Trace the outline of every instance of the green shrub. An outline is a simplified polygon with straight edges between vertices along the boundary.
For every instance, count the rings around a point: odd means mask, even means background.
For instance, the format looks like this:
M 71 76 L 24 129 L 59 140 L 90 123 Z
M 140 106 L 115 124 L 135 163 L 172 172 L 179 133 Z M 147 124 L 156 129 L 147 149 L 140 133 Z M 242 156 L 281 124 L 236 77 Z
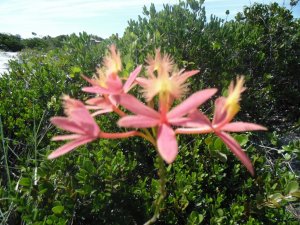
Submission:
M 91 35 L 84 34 L 67 36 L 60 47 L 45 51 L 27 50 L 21 53 L 20 60 L 10 61 L 10 72 L 0 77 L 0 112 L 3 130 L 1 135 L 0 221 L 4 224 L 141 224 L 149 219 L 154 212 L 153 201 L 159 197 L 159 179 L 157 172 L 156 152 L 150 145 L 138 138 L 119 141 L 102 140 L 80 148 L 73 153 L 51 162 L 45 156 L 60 145 L 49 141 L 57 133 L 48 122 L 50 117 L 62 114 L 60 99 L 62 93 L 85 100 L 88 96 L 80 91 L 86 84 L 79 74 L 91 76 L 111 43 L 116 43 L 124 59 L 124 73 L 130 73 L 135 66 L 144 62 L 148 54 L 152 54 L 158 47 L 174 56 L 174 61 L 188 69 L 201 68 L 201 75 L 195 76 L 191 82 L 191 91 L 211 86 L 226 87 L 236 74 L 245 74 L 248 88 L 242 107 L 241 117 L 250 120 L 246 113 L 254 115 L 254 119 L 274 130 L 273 124 L 278 125 L 279 117 L 292 123 L 298 119 L 296 106 L 299 93 L 296 74 L 299 69 L 299 20 L 292 19 L 291 12 L 275 4 L 267 5 L 254 5 L 245 9 L 235 20 L 226 22 L 214 17 L 207 21 L 202 1 L 191 0 L 172 6 L 166 5 L 160 13 L 156 11 L 154 5 L 144 11 L 145 17 L 130 22 L 123 37 L 112 36 L 96 45 Z M 256 175 L 252 178 L 244 167 L 239 163 L 218 138 L 212 135 L 200 136 L 181 136 L 179 140 L 180 152 L 175 162 L 167 167 L 167 193 L 157 224 L 298 224 L 299 177 L 297 167 L 299 163 L 299 140 L 292 141 L 282 145 L 275 134 L 256 136 L 248 134 L 234 136 L 248 153 L 256 169 Z M 114 131 L 114 117 L 102 117 L 101 124 L 104 129 Z M 292 127 L 297 139 L 299 131 Z M 281 136 L 283 127 L 277 126 Z M 209 102 L 207 108 L 212 108 Z

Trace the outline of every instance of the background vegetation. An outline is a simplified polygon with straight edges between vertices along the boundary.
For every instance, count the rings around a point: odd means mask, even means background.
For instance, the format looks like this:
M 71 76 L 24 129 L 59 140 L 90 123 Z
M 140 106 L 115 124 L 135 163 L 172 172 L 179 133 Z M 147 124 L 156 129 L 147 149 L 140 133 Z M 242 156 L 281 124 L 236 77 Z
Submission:
M 46 36 L 39 38 L 41 37 L 36 37 L 24 39 L 19 35 L 15 35 L 4 33 L 0 33 L 0 50 L 13 52 L 17 52 L 26 49 L 27 49 L 50 50 L 54 48 L 58 48 L 62 47 L 64 42 L 70 36 L 66 35 L 62 35 L 55 37 Z M 92 39 L 93 40 L 97 42 L 101 41 L 103 39 L 95 35 L 90 35 Z M 36 36 L 36 33 L 32 32 L 33 35 Z
M 0 174 L 0 222 L 4 224 L 141 224 L 149 219 L 153 213 L 153 202 L 158 195 L 158 179 L 154 148 L 138 138 L 111 141 L 101 140 L 80 148 L 73 153 L 52 161 L 47 160 L 46 156 L 60 145 L 49 141 L 58 131 L 50 125 L 49 118 L 55 115 L 62 115 L 60 96 L 64 93 L 83 100 L 87 97 L 80 91 L 86 84 L 79 74 L 92 76 L 110 44 L 115 43 L 121 52 L 124 60 L 124 74 L 129 73 L 137 65 L 145 62 L 146 57 L 159 47 L 165 52 L 171 54 L 178 66 L 188 69 L 200 69 L 201 73 L 190 80 L 191 92 L 206 87 L 218 87 L 221 94 L 238 74 L 245 74 L 247 90 L 243 96 L 240 119 L 259 123 L 269 128 L 269 133 L 234 135 L 251 158 L 257 173 L 253 178 L 225 147 L 219 139 L 212 135 L 179 137 L 180 153 L 174 164 L 168 166 L 167 196 L 158 224 L 299 224 L 299 155 L 300 149 L 299 118 L 300 20 L 293 18 L 291 11 L 274 3 L 269 5 L 257 4 L 245 8 L 232 21 L 225 21 L 213 16 L 207 18 L 202 1 L 188 0 L 175 5 L 166 5 L 162 11 L 156 11 L 155 6 L 143 9 L 143 15 L 136 21 L 130 21 L 122 38 L 114 35 L 97 43 L 94 36 L 83 33 L 79 35 L 61 36 L 56 39 L 23 40 L 9 45 L 4 40 L 5 35 L 0 35 L 2 46 L 15 46 L 17 51 L 23 49 L 19 60 L 10 61 L 10 71 L 0 77 L 0 133 L 1 137 Z M 118 129 L 113 125 L 117 118 L 105 115 L 101 119 L 102 129 L 109 131 Z M 207 104 L 207 109 L 211 110 L 212 102 Z

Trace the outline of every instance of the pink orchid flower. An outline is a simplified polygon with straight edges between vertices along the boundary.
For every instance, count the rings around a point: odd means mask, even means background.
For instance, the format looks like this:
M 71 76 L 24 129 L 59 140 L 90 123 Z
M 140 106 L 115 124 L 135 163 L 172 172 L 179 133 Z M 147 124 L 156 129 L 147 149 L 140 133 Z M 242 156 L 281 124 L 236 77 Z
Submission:
M 56 136 L 51 139 L 55 141 L 68 140 L 72 140 L 71 142 L 67 143 L 56 150 L 49 155 L 47 159 L 53 159 L 65 154 L 73 150 L 77 147 L 95 140 L 98 138 L 107 138 L 111 139 L 120 138 L 124 138 L 136 135 L 136 132 L 134 131 L 122 133 L 106 133 L 100 130 L 97 124 L 91 115 L 90 115 L 88 110 L 82 102 L 75 99 L 71 99 L 68 95 L 63 97 L 64 103 L 65 113 L 68 117 L 55 117 L 51 118 L 51 123 L 61 129 L 74 133 L 74 134 Z
M 110 55 L 106 56 L 104 60 L 104 66 L 97 70 L 98 77 L 91 79 L 85 76 L 82 77 L 92 85 L 92 87 L 84 87 L 82 90 L 86 92 L 100 95 L 100 96 L 88 100 L 86 103 L 89 104 L 88 109 L 96 110 L 92 115 L 94 116 L 110 112 L 115 111 L 122 117 L 123 113 L 117 110 L 118 100 L 118 95 L 124 94 L 129 92 L 135 85 L 135 81 L 142 68 L 140 64 L 129 76 L 123 86 L 122 81 L 118 75 L 122 68 L 120 53 L 116 49 L 116 48 L 113 44 L 110 48 Z
M 109 99 L 109 97 L 107 96 L 100 96 L 98 97 L 92 98 L 87 100 L 86 103 L 86 108 L 90 110 L 95 110 L 95 112 L 91 114 L 94 117 L 98 115 L 104 114 L 106 113 L 113 112 L 114 108 L 112 102 L 114 102 L 113 99 Z
M 252 175 L 254 175 L 254 169 L 249 158 L 241 148 L 239 144 L 234 140 L 234 138 L 225 132 L 242 132 L 246 131 L 267 130 L 265 127 L 256 124 L 244 122 L 230 122 L 239 110 L 240 108 L 238 103 L 240 98 L 240 94 L 246 89 L 243 86 L 244 80 L 242 76 L 240 79 L 238 77 L 236 86 L 235 88 L 232 82 L 229 88 L 229 94 L 227 98 L 223 97 L 219 97 L 215 102 L 215 109 L 212 123 L 204 114 L 196 110 L 189 115 L 190 121 L 187 121 L 184 125 L 191 128 L 178 128 L 176 131 L 177 134 L 201 134 L 214 132 L 218 137 L 220 137 L 227 146 L 245 166 Z
M 174 130 L 172 129 L 171 125 L 177 126 L 185 123 L 189 119 L 182 117 L 198 107 L 216 93 L 217 89 L 206 89 L 195 93 L 188 98 L 179 105 L 175 107 L 170 111 L 168 112 L 161 110 L 158 112 L 151 108 L 147 106 L 141 102 L 133 96 L 128 94 L 120 96 L 119 102 L 123 107 L 136 114 L 136 115 L 125 116 L 118 121 L 118 125 L 123 127 L 142 128 L 158 127 L 157 138 L 157 148 L 159 153 L 164 160 L 168 163 L 172 163 L 175 159 L 178 153 L 178 147 Z
M 147 68 L 147 72 L 148 78 L 138 77 L 140 78 L 135 78 L 139 85 L 143 87 L 142 91 L 147 102 L 151 101 L 158 94 L 160 104 L 165 106 L 167 108 L 172 105 L 174 99 L 179 99 L 188 92 L 188 83 L 185 83 L 187 79 L 196 74 L 199 73 L 199 70 L 195 70 L 184 72 L 184 69 L 178 71 L 174 68 L 174 64 L 172 58 L 167 54 L 162 56 L 159 49 L 157 48 L 155 58 L 153 58 L 150 55 L 147 60 L 148 64 Z
M 92 93 L 104 95 L 104 94 L 111 95 L 119 95 L 124 93 L 128 93 L 134 85 L 134 82 L 136 78 L 140 72 L 142 68 L 141 64 L 131 73 L 123 86 L 123 84 L 119 76 L 115 74 L 106 75 L 108 76 L 103 80 L 102 78 L 96 79 L 90 79 L 84 76 L 84 79 L 88 81 L 88 82 L 94 86 L 91 87 L 84 87 L 82 90 L 89 93 Z
M 99 76 L 94 79 L 90 79 L 84 76 L 82 77 L 94 86 L 90 87 L 86 87 L 81 90 L 91 93 L 99 94 L 118 95 L 123 93 L 127 93 L 134 85 L 134 82 L 137 76 L 140 72 L 142 67 L 141 65 L 136 68 L 129 76 L 124 85 L 123 85 L 122 81 L 118 75 L 118 74 L 122 69 L 122 65 L 121 61 L 120 54 L 116 49 L 115 45 L 110 46 L 110 54 L 104 58 L 104 64 L 102 68 L 97 68 L 97 75 Z

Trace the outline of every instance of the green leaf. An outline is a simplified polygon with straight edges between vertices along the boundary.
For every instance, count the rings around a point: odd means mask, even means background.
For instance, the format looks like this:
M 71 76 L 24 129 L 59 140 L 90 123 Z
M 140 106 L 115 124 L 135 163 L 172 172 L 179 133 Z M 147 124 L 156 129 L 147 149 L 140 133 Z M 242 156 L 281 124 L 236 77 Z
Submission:
M 79 67 L 75 67 L 77 66 L 73 67 L 72 66 L 72 70 L 71 68 L 72 73 L 80 73 L 81 72 L 81 68 Z
M 194 211 L 193 210 L 189 216 L 188 220 L 188 224 L 190 225 L 194 225 L 199 224 L 203 221 L 204 217 L 203 215 L 198 213 L 199 212 Z
M 244 134 L 240 135 L 236 135 L 235 138 L 239 143 L 242 147 L 246 145 L 249 139 L 248 140 L 248 135 Z
M 285 193 L 293 193 L 297 191 L 298 191 L 299 187 L 299 186 L 298 182 L 294 181 L 291 181 L 286 187 L 285 191 L 287 192 Z
M 289 161 L 291 159 L 291 155 L 287 153 L 283 155 L 285 159 L 285 160 Z
M 280 193 L 276 193 L 271 195 L 270 194 L 269 199 L 273 200 L 277 202 L 279 202 L 283 199 L 283 195 Z
M 221 44 L 217 42 L 212 42 L 212 46 L 213 50 L 219 50 L 221 48 Z
M 224 214 L 223 210 L 221 209 L 217 209 L 217 212 L 220 217 L 222 217 Z
M 46 222 L 46 224 L 50 225 L 54 223 L 53 222 L 51 219 L 47 219 Z
M 205 140 L 205 144 L 208 145 L 212 143 L 212 138 L 211 137 L 207 137 Z
M 52 208 L 52 212 L 56 214 L 61 214 L 63 212 L 64 208 L 64 206 L 63 206 L 59 205 L 61 206 L 56 206 Z
M 216 150 L 221 150 L 222 146 L 222 144 L 223 144 L 221 139 L 219 138 L 217 138 L 214 142 L 214 146 Z
M 293 197 L 292 195 L 287 195 L 289 196 L 285 196 L 284 199 L 289 202 L 297 201 L 297 197 Z
M 297 191 L 290 194 L 294 197 L 300 198 L 300 191 Z
M 27 186 L 26 187 L 30 186 L 31 182 L 32 181 L 28 178 L 21 178 L 19 184 L 23 186 Z

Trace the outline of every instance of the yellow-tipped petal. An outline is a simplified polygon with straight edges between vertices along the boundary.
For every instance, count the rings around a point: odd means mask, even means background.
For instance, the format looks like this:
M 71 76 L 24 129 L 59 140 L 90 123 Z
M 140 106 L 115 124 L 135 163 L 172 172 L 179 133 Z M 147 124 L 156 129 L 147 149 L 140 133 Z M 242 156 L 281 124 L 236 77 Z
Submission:
M 226 119 L 228 122 L 232 120 L 235 115 L 237 114 L 240 109 L 240 107 L 239 102 L 241 93 L 246 89 L 243 87 L 244 83 L 244 78 L 242 75 L 241 77 L 237 77 L 236 85 L 235 87 L 233 82 L 232 81 L 229 87 L 229 93 L 224 106 L 224 110 L 226 110 L 227 114 Z
M 64 94 L 62 97 L 63 103 L 64 111 L 67 116 L 71 116 L 73 110 L 81 107 L 84 107 L 84 105 L 81 101 L 71 98 L 70 97 L 70 96 Z
M 120 71 L 122 70 L 122 65 L 119 51 L 117 51 L 115 45 L 111 45 L 110 48 L 110 55 L 106 56 L 104 60 L 104 64 L 107 70 L 107 74 L 115 74 L 115 75 Z
M 161 54 L 159 48 L 156 51 L 155 59 L 149 56 L 147 62 L 149 65 L 147 68 L 147 72 L 149 79 L 143 79 L 143 93 L 147 101 L 151 101 L 155 95 L 159 95 L 159 103 L 164 103 L 171 104 L 174 99 L 178 99 L 182 97 L 188 90 L 188 84 L 185 82 L 188 78 L 200 72 L 197 70 L 186 72 L 183 70 L 178 70 L 176 69 L 170 56 L 166 54 L 164 55 Z
M 96 71 L 97 77 L 96 75 L 95 80 L 100 87 L 108 88 L 107 87 L 107 83 L 106 85 L 107 77 L 105 73 L 104 68 L 97 68 L 97 73 Z
M 160 49 L 156 49 L 156 51 L 155 58 L 154 58 L 150 56 L 148 57 L 147 62 L 150 65 L 146 68 L 148 69 L 148 74 L 150 77 L 154 77 L 154 72 L 157 72 L 157 76 L 160 77 L 168 77 L 170 71 L 171 73 L 173 66 L 173 61 L 171 57 L 167 54 L 166 54 L 162 56 L 160 52 Z

